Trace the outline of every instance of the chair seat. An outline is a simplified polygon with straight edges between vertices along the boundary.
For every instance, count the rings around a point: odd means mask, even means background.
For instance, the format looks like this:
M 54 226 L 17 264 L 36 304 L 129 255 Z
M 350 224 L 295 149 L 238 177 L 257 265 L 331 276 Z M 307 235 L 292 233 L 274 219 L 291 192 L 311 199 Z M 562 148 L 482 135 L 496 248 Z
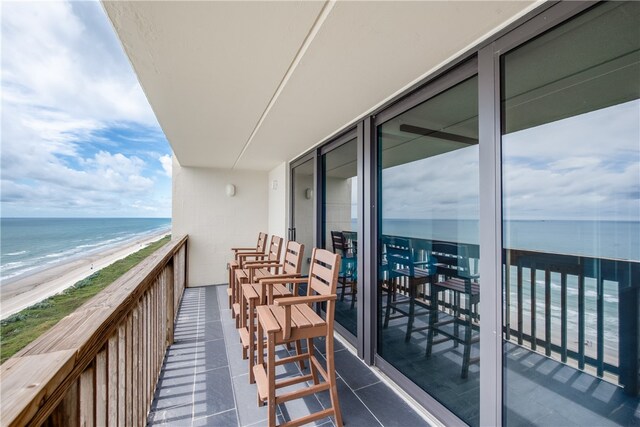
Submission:
M 262 286 L 259 284 L 244 284 L 242 287 L 243 294 L 248 300 L 253 299 L 261 299 Z M 269 285 L 273 288 L 273 298 L 293 296 L 286 286 L 282 284 Z
M 297 330 L 323 328 L 327 326 L 326 321 L 315 312 L 312 308 L 305 304 L 291 305 L 291 324 L 292 338 L 295 334 L 294 331 Z M 259 321 L 267 333 L 281 333 L 285 325 L 285 311 L 284 307 L 273 305 L 264 305 L 256 308 Z

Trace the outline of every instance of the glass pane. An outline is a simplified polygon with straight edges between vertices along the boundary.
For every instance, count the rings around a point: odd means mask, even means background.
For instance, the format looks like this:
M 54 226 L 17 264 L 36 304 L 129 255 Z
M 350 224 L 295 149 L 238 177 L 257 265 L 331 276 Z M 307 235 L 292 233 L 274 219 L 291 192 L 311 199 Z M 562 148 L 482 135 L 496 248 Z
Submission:
M 292 227 L 294 231 L 294 240 L 304 245 L 304 259 L 301 270 L 303 275 L 308 274 L 311 254 L 313 247 L 313 220 L 314 216 L 313 201 L 314 176 L 313 158 L 292 169 L 292 181 L 293 187 L 292 196 L 293 210 Z
M 504 271 L 503 277 L 504 365 L 504 425 L 637 425 L 640 421 L 638 393 L 639 356 L 640 212 L 640 2 L 611 2 L 596 6 L 502 57 L 502 179 Z
M 379 145 L 379 174 L 378 333 L 377 348 L 380 355 L 415 383 L 470 425 L 479 425 L 479 318 L 478 314 L 479 290 L 478 263 L 479 259 L 478 117 L 477 77 L 473 77 L 455 86 L 378 127 Z
M 341 254 L 342 258 L 338 287 L 338 299 L 335 310 L 335 320 L 343 326 L 355 336 L 357 336 L 357 308 L 356 304 L 357 290 L 357 201 L 357 140 L 353 139 L 333 150 L 323 156 L 324 181 L 323 228 L 324 248 Z

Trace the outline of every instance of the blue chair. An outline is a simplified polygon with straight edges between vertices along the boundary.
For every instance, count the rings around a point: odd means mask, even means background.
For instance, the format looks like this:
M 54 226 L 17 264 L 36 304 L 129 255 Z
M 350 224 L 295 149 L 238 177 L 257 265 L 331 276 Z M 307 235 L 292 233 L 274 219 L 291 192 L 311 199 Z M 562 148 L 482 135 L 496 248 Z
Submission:
M 431 283 L 435 272 L 434 259 L 427 257 L 423 259 L 417 259 L 411 240 L 399 237 L 383 236 L 383 267 L 382 276 L 387 288 L 387 296 L 383 328 L 387 328 L 390 320 L 406 316 L 408 320 L 405 341 L 409 341 L 413 333 L 427 329 L 427 327 L 414 328 L 414 321 L 416 316 L 429 313 L 429 306 L 425 300 L 425 284 Z M 416 313 L 416 304 L 428 310 Z M 398 294 L 404 295 L 408 298 L 397 299 Z M 408 303 L 408 310 L 401 306 Z M 392 316 L 392 311 L 401 315 Z M 417 299 L 419 295 L 423 297 L 421 301 Z
M 351 298 L 351 309 L 355 306 L 357 290 L 357 251 L 354 237 L 357 233 L 353 233 L 352 239 L 348 240 L 345 237 L 345 232 L 339 231 L 331 231 L 331 235 L 333 248 L 333 252 L 341 255 L 342 259 L 338 280 L 338 286 L 341 290 L 340 301 L 344 301 L 345 291 L 348 287 Z

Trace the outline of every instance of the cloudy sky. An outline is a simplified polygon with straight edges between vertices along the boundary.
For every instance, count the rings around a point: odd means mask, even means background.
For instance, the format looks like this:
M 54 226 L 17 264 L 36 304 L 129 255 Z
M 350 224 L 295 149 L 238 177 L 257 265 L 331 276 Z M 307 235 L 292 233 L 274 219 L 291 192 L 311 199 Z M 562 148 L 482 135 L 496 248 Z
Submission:
M 1 24 L 2 52 L 1 215 L 6 217 L 171 217 L 171 151 L 107 17 L 98 2 L 2 2 Z
M 640 106 L 639 99 L 516 132 L 503 136 L 503 203 L 505 219 L 534 220 L 581 220 L 636 221 L 640 218 Z M 478 168 L 478 146 L 473 146 L 383 170 L 383 214 L 385 218 L 432 219 L 477 219 L 479 202 Z

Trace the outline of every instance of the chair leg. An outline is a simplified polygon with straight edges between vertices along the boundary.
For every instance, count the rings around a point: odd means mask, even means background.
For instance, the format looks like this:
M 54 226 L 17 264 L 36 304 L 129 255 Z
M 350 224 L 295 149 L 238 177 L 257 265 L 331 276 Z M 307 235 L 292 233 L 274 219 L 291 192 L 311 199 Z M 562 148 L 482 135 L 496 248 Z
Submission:
M 340 276 L 339 281 L 338 281 L 341 285 L 341 294 L 340 301 L 343 301 L 344 299 L 345 290 L 346 284 L 346 276 Z
M 327 372 L 330 384 L 330 394 L 333 412 L 334 412 L 335 423 L 337 427 L 342 427 L 343 423 L 339 403 L 335 371 L 334 346 L 334 340 L 332 331 L 330 330 L 326 337 Z
M 454 305 L 453 309 L 454 321 L 454 335 L 457 339 L 459 336 L 459 324 L 458 320 L 461 312 L 461 301 L 460 294 L 456 293 L 454 296 Z M 453 348 L 457 348 L 459 344 L 457 340 L 453 340 L 454 342 Z
M 461 377 L 463 379 L 467 379 L 468 375 L 470 360 L 471 343 L 472 323 L 470 312 L 465 317 L 467 321 L 465 328 L 464 348 L 463 357 L 463 361 Z
M 392 290 L 394 285 L 392 281 L 390 279 L 387 283 L 387 299 L 386 303 L 387 303 L 385 311 L 385 318 L 383 328 L 387 328 L 389 323 L 390 312 L 391 308 L 391 298 Z
M 355 305 L 357 292 L 356 282 L 352 282 L 351 285 L 351 309 L 353 309 Z
M 295 343 L 296 355 L 299 355 L 303 354 L 300 340 L 296 340 Z M 298 362 L 300 370 L 304 370 L 305 369 L 305 365 L 304 360 L 299 360 Z
M 241 303 L 240 314 L 241 317 L 240 322 L 240 328 L 248 328 L 247 319 L 246 320 L 247 314 L 247 307 L 246 298 L 244 297 L 244 293 L 241 293 L 240 298 Z M 247 350 L 248 349 L 243 346 L 242 351 L 242 359 L 245 360 L 248 358 Z
M 437 295 L 432 286 L 430 298 L 431 300 L 429 314 L 429 326 L 427 334 L 427 338 L 426 355 L 427 358 L 431 356 L 433 343 L 434 329 L 435 325 L 437 321 L 437 311 L 438 307 L 437 302 Z
M 313 381 L 315 385 L 319 384 L 319 378 L 318 371 L 311 358 L 314 357 L 314 351 L 313 338 L 308 338 L 307 341 L 307 352 L 310 368 L 311 374 L 313 378 Z
M 255 348 L 256 344 L 255 331 L 255 300 L 250 298 L 249 305 L 248 321 L 249 343 L 248 355 L 249 361 L 249 381 L 251 384 L 255 383 L 255 378 L 253 370 L 253 366 L 255 365 Z
M 275 337 L 273 333 L 269 333 L 267 339 L 268 339 L 267 360 L 268 393 L 268 399 L 267 403 L 268 407 L 268 427 L 275 427 L 276 423 L 276 395 L 275 372 Z
M 409 299 L 410 297 L 409 305 L 409 309 L 407 329 L 405 338 L 405 342 L 409 342 L 411 338 L 415 314 L 415 300 L 416 294 L 415 290 L 416 288 L 414 284 L 410 280 L 409 287 Z
M 257 325 L 257 357 L 256 364 L 259 365 L 264 366 L 264 332 L 261 324 L 258 320 Z M 258 393 L 257 403 L 259 407 L 264 406 L 264 403 L 260 398 Z

